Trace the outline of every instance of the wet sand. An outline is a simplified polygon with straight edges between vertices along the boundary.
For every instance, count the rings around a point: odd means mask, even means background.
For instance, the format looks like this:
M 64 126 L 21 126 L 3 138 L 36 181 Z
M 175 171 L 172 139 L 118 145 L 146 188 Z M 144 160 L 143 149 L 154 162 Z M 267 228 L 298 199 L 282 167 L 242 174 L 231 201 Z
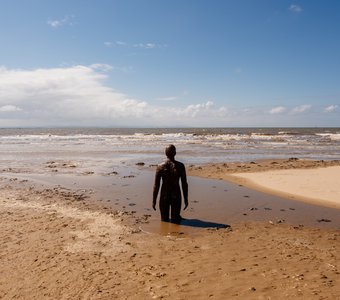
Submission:
M 158 222 L 159 214 L 150 210 L 153 173 L 148 166 L 104 176 L 95 172 L 81 175 L 70 172 L 56 177 L 54 172 L 47 174 L 25 174 L 18 172 L 3 172 L 1 179 L 0 213 L 2 221 L 0 225 L 0 260 L 1 264 L 0 299 L 180 299 L 340 299 L 340 288 L 339 251 L 340 247 L 339 210 L 286 199 L 255 191 L 239 184 L 218 180 L 189 177 L 190 197 L 190 208 L 182 214 L 187 220 L 180 226 Z M 188 174 L 220 179 L 233 173 L 222 169 L 223 165 L 188 166 Z M 267 165 L 283 168 L 300 163 L 295 160 Z M 250 167 L 234 167 L 241 172 L 263 162 L 248 163 Z
M 170 231 L 180 231 L 188 234 L 195 233 L 202 228 L 213 227 L 219 227 L 245 221 L 258 221 L 287 224 L 340 229 L 340 210 L 305 202 L 285 198 L 281 194 L 275 195 L 247 187 L 243 179 L 235 177 L 234 182 L 192 176 L 188 176 L 189 188 L 189 206 L 187 210 L 182 212 L 182 217 L 186 219 L 182 224 L 187 224 L 180 227 L 172 226 Z M 87 202 L 94 203 L 106 210 L 116 210 L 123 211 L 131 216 L 127 224 L 133 224 L 136 218 L 148 220 L 141 223 L 141 229 L 147 232 L 167 235 L 169 231 L 167 226 L 160 226 L 158 204 L 156 212 L 151 209 L 153 180 L 155 171 L 148 168 L 134 168 L 126 167 L 117 174 L 104 176 L 93 173 L 86 175 L 62 174 L 53 174 L 49 177 L 44 174 L 16 174 L 11 177 L 23 180 L 28 180 L 37 188 L 44 189 L 45 186 L 58 189 L 61 187 L 87 195 Z M 206 176 L 203 166 L 202 176 Z M 228 174 L 228 179 L 232 176 Z

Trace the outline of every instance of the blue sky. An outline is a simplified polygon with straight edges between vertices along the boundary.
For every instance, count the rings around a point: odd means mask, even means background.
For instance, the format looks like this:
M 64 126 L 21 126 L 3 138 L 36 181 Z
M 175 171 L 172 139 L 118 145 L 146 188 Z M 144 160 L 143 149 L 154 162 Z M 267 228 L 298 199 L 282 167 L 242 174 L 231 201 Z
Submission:
M 147 127 L 208 126 L 214 127 L 275 126 L 340 126 L 340 2 L 335 0 L 324 1 L 248 0 L 75 0 L 0 0 L 0 127 L 37 126 L 129 126 Z

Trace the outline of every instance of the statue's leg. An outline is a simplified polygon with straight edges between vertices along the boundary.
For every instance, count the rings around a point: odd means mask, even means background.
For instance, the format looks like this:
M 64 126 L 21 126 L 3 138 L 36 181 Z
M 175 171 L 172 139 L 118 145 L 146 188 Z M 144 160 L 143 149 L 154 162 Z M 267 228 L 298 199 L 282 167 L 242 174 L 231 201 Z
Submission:
M 175 198 L 177 199 L 172 199 L 171 206 L 171 222 L 176 223 L 180 223 L 180 222 L 182 219 L 181 215 L 180 217 L 181 205 L 181 198 Z
M 168 198 L 162 197 L 160 200 L 159 205 L 161 216 L 161 220 L 164 222 L 169 222 L 170 204 L 170 202 Z

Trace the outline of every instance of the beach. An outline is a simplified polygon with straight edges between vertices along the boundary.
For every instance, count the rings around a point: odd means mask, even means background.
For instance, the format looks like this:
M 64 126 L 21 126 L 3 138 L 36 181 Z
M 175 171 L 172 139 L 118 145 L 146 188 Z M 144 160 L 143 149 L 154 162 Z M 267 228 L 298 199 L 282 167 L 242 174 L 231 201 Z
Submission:
M 34 176 L 24 169 L 3 170 L 1 176 L 0 212 L 2 221 L 0 227 L 1 251 L 0 299 L 9 299 L 198 299 L 340 299 L 340 287 L 339 254 L 340 244 L 339 221 L 340 211 L 336 203 L 327 201 L 327 197 L 340 191 L 335 181 L 327 181 L 327 189 L 320 189 L 311 200 L 308 194 L 295 192 L 292 183 L 305 178 L 319 178 L 321 184 L 325 185 L 326 175 L 334 176 L 339 170 L 339 161 L 306 160 L 291 158 L 282 160 L 270 160 L 235 163 L 231 162 L 186 166 L 189 177 L 189 189 L 193 190 L 189 202 L 189 210 L 182 214 L 189 222 L 178 225 L 159 222 L 159 212 L 150 211 L 147 202 L 140 207 L 136 200 L 152 186 L 154 167 L 141 164 L 132 168 L 116 168 L 117 173 L 105 176 L 111 182 L 110 193 L 104 193 L 100 199 L 94 187 L 86 189 L 82 186 L 94 185 L 97 170 L 79 173 L 79 167 L 69 162 L 54 161 L 44 165 L 44 174 Z M 221 195 L 230 199 L 230 214 L 218 212 L 229 207 L 222 203 L 217 207 L 209 197 Z M 288 195 L 274 185 L 284 179 Z M 302 182 L 305 191 L 309 190 L 308 183 Z M 151 201 L 151 192 L 143 197 Z M 49 181 L 42 181 L 49 174 Z

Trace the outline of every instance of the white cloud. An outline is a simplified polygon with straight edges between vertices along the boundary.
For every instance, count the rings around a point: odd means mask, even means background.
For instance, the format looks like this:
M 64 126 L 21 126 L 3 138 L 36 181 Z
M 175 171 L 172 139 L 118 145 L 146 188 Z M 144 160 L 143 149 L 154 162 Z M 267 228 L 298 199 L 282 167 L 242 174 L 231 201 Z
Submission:
M 171 96 L 169 97 L 164 97 L 158 98 L 158 100 L 163 101 L 173 101 L 178 99 L 179 98 L 175 96 Z
M 120 41 L 116 41 L 116 45 L 121 46 L 127 46 L 128 44 L 126 42 Z
M 104 42 L 104 45 L 107 47 L 112 47 L 113 45 L 113 43 L 109 41 Z
M 298 114 L 303 113 L 311 109 L 312 106 L 310 105 L 300 105 L 302 106 L 298 106 L 294 108 L 293 108 L 291 112 L 294 114 Z
M 312 121 L 308 114 L 301 114 L 311 109 L 311 105 L 304 105 L 291 108 L 280 106 L 270 108 L 262 106 L 231 108 L 216 104 L 212 101 L 205 101 L 183 105 L 171 102 L 176 97 L 167 97 L 168 102 L 157 105 L 153 105 L 146 101 L 132 98 L 125 94 L 118 91 L 107 85 L 109 74 L 116 69 L 108 64 L 93 64 L 89 66 L 80 65 L 55 68 L 26 70 L 22 69 L 9 69 L 0 66 L 0 127 L 51 126 L 137 126 L 153 127 L 200 126 L 299 126 L 329 125 L 339 126 L 338 105 L 332 105 L 320 108 L 320 112 L 337 112 L 332 114 L 314 114 Z
M 16 115 L 18 119 L 29 121 L 35 125 L 42 125 L 55 124 L 60 125 L 65 122 L 69 124 L 76 124 L 80 122 L 92 124 L 96 123 L 101 124 L 98 120 L 102 119 L 106 122 L 119 123 L 118 120 L 128 117 L 137 117 L 145 106 L 143 102 L 132 99 L 121 93 L 115 91 L 109 87 L 103 84 L 103 80 L 107 78 L 106 74 L 101 71 L 110 69 L 107 65 L 95 64 L 91 66 L 77 66 L 65 68 L 42 69 L 30 70 L 14 70 L 0 69 L 0 106 L 7 106 L 20 107 L 22 111 L 17 111 Z
M 115 45 L 118 47 L 137 48 L 146 49 L 165 48 L 168 46 L 164 44 L 153 43 L 155 42 L 139 43 L 132 43 L 130 44 L 124 41 L 116 40 L 118 41 L 113 42 L 109 41 L 105 41 L 104 44 L 107 47 L 112 47 Z
M 158 46 L 154 43 L 137 43 L 139 44 L 134 44 L 133 47 L 148 49 L 152 49 Z
M 93 64 L 89 66 L 91 69 L 100 71 L 107 72 L 113 69 L 114 68 L 110 65 L 106 64 L 96 63 L 97 64 Z
M 57 28 L 67 25 L 73 25 L 73 22 L 74 16 L 65 16 L 64 18 L 60 19 L 51 19 L 47 21 L 47 24 L 51 27 L 56 29 Z
M 118 40 L 114 42 L 110 41 L 105 41 L 104 44 L 107 47 L 113 47 L 114 45 L 118 47 L 137 48 L 146 49 L 165 48 L 168 46 L 164 44 L 153 43 L 155 42 L 139 43 L 132 43 L 130 44 L 124 41 L 123 41 Z
M 13 105 L 5 105 L 0 107 L 0 112 L 12 112 L 21 111 L 21 108 L 18 107 Z
M 286 110 L 286 108 L 282 106 L 277 106 L 279 107 L 275 107 L 270 110 L 269 113 L 274 115 L 277 114 L 281 114 L 285 112 Z
M 202 118 L 207 119 L 212 117 L 215 122 L 217 118 L 223 118 L 228 111 L 222 107 L 215 107 L 212 101 L 200 104 L 192 104 L 185 107 L 163 107 L 153 106 L 144 101 L 133 99 L 107 86 L 104 82 L 111 67 L 105 64 L 93 64 L 89 66 L 77 66 L 58 68 L 29 70 L 0 68 L 0 107 L 3 114 L 10 113 L 6 118 L 12 118 L 13 122 L 1 120 L 0 125 L 5 127 L 13 123 L 17 126 L 111 126 L 175 126 L 176 124 L 199 125 Z
M 213 102 L 212 101 L 208 101 L 208 102 L 200 104 L 194 104 L 187 106 L 184 110 L 179 112 L 179 113 L 184 115 L 188 117 L 195 117 L 199 115 L 206 115 L 206 113 L 211 111 L 214 106 Z
M 181 97 L 184 97 L 190 94 L 189 93 L 187 90 L 183 90 L 179 95 L 175 96 L 161 97 L 157 98 L 157 100 L 164 101 L 173 101 L 181 99 Z
M 129 74 L 127 73 L 131 73 L 135 72 L 133 67 L 131 66 L 112 66 L 112 70 L 121 72 L 125 73 Z
M 113 71 L 117 71 L 125 73 L 130 73 L 134 72 L 134 68 L 131 66 L 113 66 L 106 64 L 101 63 L 97 63 L 89 66 L 91 69 L 100 71 L 105 72 Z
M 302 8 L 301 6 L 295 4 L 291 4 L 289 8 L 290 11 L 294 13 L 301 13 L 303 9 Z
M 329 106 L 328 106 L 324 108 L 324 112 L 329 113 L 336 111 L 338 108 L 338 106 L 336 105 L 331 105 Z

